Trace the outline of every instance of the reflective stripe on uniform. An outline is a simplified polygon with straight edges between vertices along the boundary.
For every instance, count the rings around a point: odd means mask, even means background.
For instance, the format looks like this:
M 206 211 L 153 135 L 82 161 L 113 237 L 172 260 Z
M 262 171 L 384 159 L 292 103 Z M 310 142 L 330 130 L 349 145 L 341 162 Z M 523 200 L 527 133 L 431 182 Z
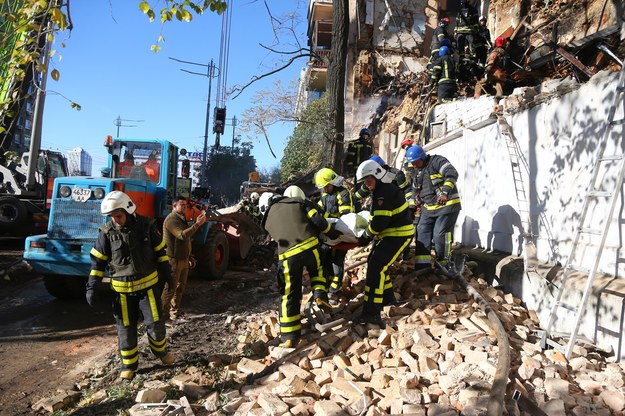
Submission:
M 120 349 L 120 353 L 122 361 L 122 362 L 125 366 L 129 366 L 138 362 L 138 347 L 134 347 L 133 349 L 127 350 Z
M 292 281 L 289 271 L 288 260 L 284 260 L 283 262 L 285 285 L 284 294 L 281 300 L 281 311 L 279 319 L 281 333 L 284 334 L 301 330 L 301 316 L 299 313 L 292 316 L 288 316 L 288 298 L 292 289 L 291 287 Z M 293 322 L 299 322 L 295 325 L 287 325 Z
M 167 342 L 166 338 L 163 338 L 163 339 L 159 341 L 155 340 L 148 336 L 150 349 L 155 353 L 160 353 L 164 351 L 167 347 Z
M 312 236 L 294 246 L 283 253 L 279 255 L 279 260 L 283 260 L 287 258 L 300 253 L 319 244 L 318 236 Z
M 156 321 L 160 320 L 160 315 L 159 317 L 158 309 L 153 289 L 149 289 L 147 293 L 148 295 L 149 302 L 152 315 L 154 321 Z
M 120 293 L 131 293 L 143 290 L 148 288 L 158 283 L 158 275 L 157 271 L 155 271 L 149 275 L 142 278 L 134 281 L 130 281 L 126 282 L 115 279 L 116 278 L 111 279 L 111 286 L 114 291 Z
M 90 273 L 90 276 L 103 277 L 104 275 L 104 273 L 105 272 L 93 269 L 92 269 Z
M 166 245 L 164 238 L 159 245 L 153 248 L 155 252 L 162 250 Z
M 95 247 L 91 249 L 90 254 L 97 258 L 101 260 L 107 261 L 109 258 L 109 257 L 101 253 L 97 250 L 96 251 Z
M 426 204 L 423 206 L 426 210 L 431 211 L 444 208 L 444 207 L 455 204 L 460 203 L 460 198 L 455 198 L 447 201 L 445 205 L 437 205 L 439 204 L 430 205 Z
M 120 307 L 122 315 L 122 321 L 124 326 L 127 327 L 131 324 L 130 323 L 128 312 L 128 306 L 127 299 L 126 295 L 120 293 L 119 297 Z

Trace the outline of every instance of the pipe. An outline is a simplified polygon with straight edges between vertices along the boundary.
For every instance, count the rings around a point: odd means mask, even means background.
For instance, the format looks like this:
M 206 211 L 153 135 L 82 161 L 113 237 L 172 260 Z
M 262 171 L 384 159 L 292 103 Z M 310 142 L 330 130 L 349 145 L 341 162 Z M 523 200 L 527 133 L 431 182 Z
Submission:
M 461 274 L 457 271 L 450 271 L 438 262 L 436 264 L 443 274 L 457 282 L 469 295 L 475 299 L 481 308 L 486 314 L 488 319 L 496 333 L 497 341 L 499 349 L 499 356 L 493 383 L 487 408 L 487 416 L 499 416 L 503 414 L 505 395 L 510 366 L 510 346 L 506 331 L 497 314 L 477 290 L 468 284 Z

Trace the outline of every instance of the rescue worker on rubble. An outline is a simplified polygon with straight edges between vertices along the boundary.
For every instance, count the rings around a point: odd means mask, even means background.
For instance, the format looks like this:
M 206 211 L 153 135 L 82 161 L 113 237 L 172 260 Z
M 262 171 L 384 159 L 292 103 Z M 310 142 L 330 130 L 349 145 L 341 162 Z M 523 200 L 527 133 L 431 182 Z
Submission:
M 101 227 L 94 246 L 91 250 L 91 270 L 86 288 L 86 299 L 90 306 L 96 306 L 97 300 L 95 289 L 97 282 L 101 281 L 107 268 L 111 279 L 110 286 L 115 295 L 113 303 L 113 311 L 117 328 L 119 353 L 121 358 L 121 378 L 131 380 L 134 376 L 139 364 L 138 333 L 137 325 L 141 319 L 148 335 L 149 346 L 153 354 L 167 365 L 174 363 L 174 355 L 168 351 L 166 336 L 165 317 L 162 312 L 161 294 L 164 284 L 173 285 L 170 265 L 165 250 L 165 243 L 153 220 L 136 214 L 136 206 L 126 193 L 119 191 L 113 191 L 106 195 L 101 204 L 101 214 L 112 219 Z
M 461 60 L 467 55 L 473 58 L 474 52 L 474 36 L 477 32 L 478 20 L 478 13 L 476 8 L 465 0 L 460 0 L 460 9 L 456 19 L 456 24 L 454 31 L 458 52 Z
M 260 223 L 262 216 L 259 209 L 259 198 L 260 196 L 258 192 L 251 192 L 249 199 L 243 198 L 239 203 L 239 204 L 247 214 L 251 216 L 257 223 Z
M 495 39 L 494 48 L 488 57 L 486 65 L 484 77 L 477 82 L 475 87 L 474 98 L 479 98 L 482 92 L 486 92 L 486 86 L 494 86 L 495 90 L 495 98 L 499 99 L 503 97 L 506 78 L 506 73 L 505 68 L 507 59 L 506 44 L 506 39 L 500 36 Z
M 192 255 L 192 241 L 195 234 L 207 220 L 205 214 L 200 214 L 192 225 L 189 225 L 186 217 L 187 205 L 187 200 L 183 197 L 176 197 L 173 202 L 172 211 L 165 219 L 163 225 L 163 235 L 166 246 L 166 251 L 171 267 L 173 278 L 172 284 L 167 283 L 163 290 L 162 296 L 163 316 L 167 319 L 175 320 L 179 318 L 180 308 L 182 299 L 187 283 L 189 271 L 192 265 L 195 266 L 195 260 Z
M 439 262 L 446 263 L 450 255 L 453 236 L 453 230 L 461 208 L 459 192 L 456 185 L 458 173 L 452 164 L 444 157 L 440 155 L 427 155 L 421 146 L 415 144 L 407 151 L 407 159 L 416 169 L 413 185 L 416 204 L 420 209 L 420 217 L 417 228 L 415 269 L 418 270 L 431 267 L 431 255 L 430 248 L 433 240 L 436 253 L 436 258 Z
M 402 170 L 388 166 L 380 156 L 375 155 L 370 158 L 370 160 L 374 161 L 384 168 L 386 172 L 385 178 L 395 185 L 404 193 L 406 201 L 412 201 L 411 183 L 410 181 Z M 371 194 L 371 190 L 367 187 L 365 183 L 363 182 L 354 195 L 354 198 L 359 201 L 363 200 Z
M 338 175 L 330 168 L 322 168 L 315 174 L 314 178 L 315 186 L 322 191 L 318 205 L 323 211 L 324 218 L 338 218 L 345 214 L 355 212 L 353 200 L 351 192 L 343 186 L 344 178 Z M 348 250 L 342 249 L 337 249 L 327 245 L 322 245 L 324 273 L 329 285 L 329 300 L 332 305 L 338 304 L 343 284 L 344 266 L 345 258 Z
M 491 38 L 490 31 L 486 25 L 487 20 L 485 16 L 481 16 L 479 19 L 479 24 L 475 36 L 475 41 L 474 43 L 476 60 L 480 65 L 485 65 L 486 63 L 488 52 L 492 47 L 492 43 Z
M 441 46 L 439 52 L 439 58 L 434 63 L 432 70 L 431 83 L 437 85 L 437 99 L 438 103 L 444 103 L 454 101 L 456 98 L 457 89 L 456 74 L 456 66 L 454 61 L 447 46 Z
M 315 303 L 322 307 L 331 307 L 327 303 L 326 281 L 320 259 L 319 248 L 319 233 L 324 233 L 331 239 L 337 239 L 341 234 L 330 225 L 313 203 L 307 200 L 302 190 L 296 186 L 289 186 L 282 196 L 267 192 L 261 194 L 259 206 L 264 215 L 262 225 L 278 245 L 278 261 L 277 280 L 281 298 L 279 309 L 279 322 L 281 334 L 281 347 L 296 347 L 301 336 L 301 317 L 300 312 L 302 297 L 302 279 L 304 267 L 308 273 Z
M 357 181 L 363 181 L 372 194 L 371 214 L 369 223 L 363 234 L 358 239 L 359 245 L 365 246 L 375 239 L 373 247 L 367 260 L 367 270 L 365 284 L 363 311 L 353 322 L 364 324 L 369 323 L 380 326 L 384 325 L 380 315 L 383 306 L 395 303 L 396 301 L 388 271 L 390 267 L 409 244 L 411 240 L 413 231 L 409 208 L 402 191 L 388 180 L 384 179 L 387 174 L 383 167 L 373 160 L 369 160 L 362 163 L 357 169 Z
M 430 49 L 431 49 L 431 53 L 428 64 L 428 69 L 434 61 L 438 58 L 440 46 L 442 46 L 443 42 L 447 43 L 451 46 L 452 35 L 448 32 L 449 22 L 449 18 L 445 17 L 445 18 L 440 19 L 438 27 L 433 31 L 431 44 Z
M 347 144 L 344 162 L 344 174 L 348 177 L 354 177 L 356 170 L 360 163 L 370 158 L 374 154 L 374 149 L 370 129 L 364 128 L 359 131 L 359 137 L 355 140 Z

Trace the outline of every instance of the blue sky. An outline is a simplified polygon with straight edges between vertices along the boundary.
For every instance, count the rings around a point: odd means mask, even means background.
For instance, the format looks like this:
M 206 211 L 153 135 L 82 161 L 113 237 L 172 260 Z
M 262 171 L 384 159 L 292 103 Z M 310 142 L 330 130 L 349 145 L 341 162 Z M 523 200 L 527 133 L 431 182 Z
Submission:
M 161 26 L 160 20 L 151 23 L 138 7 L 139 0 L 80 0 L 71 2 L 71 17 L 74 24 L 73 31 L 58 34 L 54 47 L 57 52 L 51 65 L 62 73 L 58 82 L 48 78 L 41 147 L 66 152 L 79 145 L 92 155 L 94 175 L 107 162 L 103 143 L 106 135 L 116 136 L 117 128 L 114 123 L 118 116 L 125 120 L 144 120 L 139 122 L 122 121 L 119 137 L 152 138 L 165 138 L 190 151 L 202 151 L 203 145 L 208 86 L 208 77 L 185 73 L 179 69 L 205 73 L 204 67 L 186 65 L 173 61 L 169 57 L 199 63 L 218 62 L 222 17 L 209 12 L 201 16 L 194 15 L 192 23 L 173 21 Z M 264 2 L 256 0 L 235 0 L 233 6 L 229 66 L 227 87 L 237 84 L 242 85 L 279 65 L 279 58 L 267 52 L 259 44 L 271 45 L 274 35 Z M 254 91 L 270 90 L 276 77 L 282 79 L 284 85 L 297 78 L 305 62 L 301 60 L 284 71 L 260 81 L 249 87 L 236 99 L 227 101 L 228 120 L 235 114 L 240 121 L 243 110 L 253 105 Z M 254 152 L 259 168 L 269 168 L 279 165 L 286 139 L 292 133 L 293 124 L 282 124 L 271 129 L 270 141 L 278 159 L 272 157 L 263 138 L 253 138 Z M 293 10 L 298 2 L 287 0 L 267 0 L 272 13 L 276 17 Z M 306 1 L 302 1 L 298 11 L 302 23 L 296 28 L 300 41 L 305 44 Z M 212 109 L 215 104 L 217 78 L 213 78 L 208 144 L 214 144 L 215 137 L 212 131 Z M 228 126 L 220 141 L 222 145 L 231 145 L 232 127 Z M 152 52 L 149 47 L 155 43 L 160 33 L 165 40 L 159 53 Z M 69 99 L 82 107 L 81 111 L 71 108 Z M 163 3 L 152 0 L 158 11 Z

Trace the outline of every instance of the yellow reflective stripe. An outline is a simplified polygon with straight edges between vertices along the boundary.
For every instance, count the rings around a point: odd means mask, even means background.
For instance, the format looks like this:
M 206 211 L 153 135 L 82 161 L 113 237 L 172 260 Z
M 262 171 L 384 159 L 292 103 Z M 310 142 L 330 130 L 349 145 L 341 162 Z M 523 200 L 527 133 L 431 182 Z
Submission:
M 151 339 L 153 338 L 148 337 L 151 350 L 155 352 L 163 352 L 167 347 L 166 339 L 165 337 L 162 341 L 158 341 Z
M 296 245 L 283 253 L 279 256 L 279 260 L 282 260 L 302 252 L 317 245 L 319 241 L 317 236 L 312 236 Z
M 162 256 L 161 256 L 157 258 L 157 262 L 161 263 L 162 262 L 167 262 L 169 261 L 169 257 L 166 255 Z
M 439 173 L 435 173 L 430 175 L 430 178 L 433 179 L 443 178 L 443 175 Z
M 121 307 L 123 325 L 126 327 L 130 325 L 130 323 L 128 313 L 128 307 L 126 295 L 122 294 L 120 294 L 120 309 Z
M 114 279 L 111 280 L 111 285 L 113 289 L 117 292 L 122 293 L 130 293 L 146 289 L 152 286 L 158 282 L 158 275 L 156 271 L 147 276 L 141 279 L 134 281 L 125 282 Z
M 105 255 L 96 250 L 95 247 L 93 247 L 90 252 L 90 254 L 97 258 L 101 260 L 108 260 L 108 256 Z
M 166 246 L 166 244 L 164 240 L 161 240 L 161 242 L 158 246 L 154 247 L 154 251 L 156 252 L 161 250 L 162 249 Z
M 385 216 L 390 216 L 398 214 L 405 210 L 407 207 L 408 209 L 408 203 L 404 202 L 401 206 L 393 210 L 374 210 L 373 214 L 374 216 L 378 215 Z
M 127 357 L 136 354 L 138 351 L 138 346 L 134 348 L 129 350 L 120 350 L 120 355 L 124 356 L 122 357 Z
M 287 297 L 291 287 L 291 283 L 290 272 L 288 264 L 288 260 L 284 260 L 283 263 L 285 286 L 284 294 L 281 299 L 281 303 L 280 308 L 281 306 L 280 321 L 282 322 L 283 317 L 288 316 L 287 309 Z
M 92 269 L 90 273 L 90 277 L 91 276 L 103 277 L 105 272 L 97 270 L 96 269 Z
M 388 210 L 374 210 L 373 215 L 376 216 L 390 216 L 392 215 L 392 211 Z
M 308 218 L 312 218 L 314 215 L 318 213 L 319 212 L 315 209 L 313 208 L 311 209 L 307 212 L 307 214 Z
M 454 183 L 449 181 L 445 181 L 443 184 L 443 186 L 447 186 L 451 188 L 451 189 L 455 188 L 455 184 Z
M 315 249 L 313 251 L 317 266 L 317 278 L 319 281 L 319 285 L 315 284 L 312 288 L 313 292 L 318 289 L 321 290 L 325 290 L 327 279 L 324 274 L 323 271 L 323 267 L 321 262 L 319 250 Z
M 331 226 L 331 225 L 329 222 L 327 226 L 322 232 L 322 233 L 326 233 L 330 230 Z
M 289 333 L 299 331 L 301 330 L 301 324 L 297 324 L 299 325 L 280 327 L 280 332 L 283 333 Z
M 435 210 L 443 208 L 446 206 L 455 204 L 460 203 L 460 198 L 457 198 L 449 200 L 446 203 L 446 205 L 436 205 L 438 204 L 430 205 L 427 204 L 423 206 L 428 210 Z
M 137 355 L 134 357 L 129 359 L 123 358 L 122 359 L 122 363 L 125 365 L 130 365 L 135 363 L 138 362 L 138 355 Z
M 160 319 L 156 302 L 153 289 L 149 289 L 148 292 L 148 297 L 152 315 L 153 319 L 153 321 L 157 321 Z
M 340 212 L 345 212 L 349 213 L 352 212 L 352 207 L 348 205 L 343 205 L 345 206 L 340 206 L 339 209 Z
M 378 233 L 378 232 L 374 230 L 371 226 L 371 224 L 370 222 L 367 228 L 368 232 L 373 235 L 377 235 Z
M 296 314 L 298 315 L 290 316 L 291 317 L 284 315 L 281 317 L 280 318 L 280 322 L 283 323 L 289 323 L 297 321 L 301 319 L 301 315 L 300 314 Z
M 404 226 L 394 227 L 388 228 L 379 233 L 379 237 L 384 238 L 382 237 L 387 237 L 391 236 L 396 237 L 411 237 L 414 231 L 412 223 Z

